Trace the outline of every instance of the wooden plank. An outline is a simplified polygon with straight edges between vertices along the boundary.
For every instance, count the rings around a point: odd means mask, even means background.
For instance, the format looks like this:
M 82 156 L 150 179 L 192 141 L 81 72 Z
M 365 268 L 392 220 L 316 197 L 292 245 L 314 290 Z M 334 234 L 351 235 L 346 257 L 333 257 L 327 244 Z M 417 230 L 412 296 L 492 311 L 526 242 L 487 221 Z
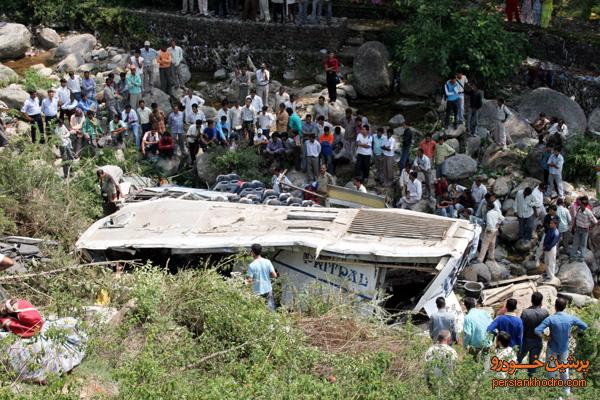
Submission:
M 504 287 L 502 291 L 500 291 L 492 296 L 483 300 L 483 305 L 486 306 L 493 304 L 512 294 L 514 290 L 513 289 L 514 284 L 511 284 L 505 287 Z
M 540 275 L 525 275 L 523 276 L 509 279 L 489 282 L 487 285 L 489 287 L 494 287 L 506 285 L 512 283 L 519 282 L 527 280 L 535 280 L 539 279 Z

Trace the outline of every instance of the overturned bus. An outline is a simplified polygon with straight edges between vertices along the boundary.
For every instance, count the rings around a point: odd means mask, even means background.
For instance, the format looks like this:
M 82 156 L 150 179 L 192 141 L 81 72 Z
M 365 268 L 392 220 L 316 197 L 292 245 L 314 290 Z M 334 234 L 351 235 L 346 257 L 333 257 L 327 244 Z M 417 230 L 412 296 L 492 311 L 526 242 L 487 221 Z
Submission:
M 117 212 L 94 223 L 80 238 L 76 245 L 86 258 L 93 260 L 120 259 L 124 256 L 143 258 L 158 252 L 169 257 L 235 253 L 258 243 L 272 252 L 271 260 L 283 279 L 282 303 L 292 303 L 297 294 L 314 284 L 347 292 L 366 302 L 387 298 L 386 306 L 391 305 L 393 309 L 406 309 L 418 312 L 424 310 L 429 314 L 435 311 L 435 299 L 439 296 L 447 298 L 452 305 L 456 303 L 453 288 L 459 273 L 474 254 L 480 229 L 469 222 L 399 209 L 352 209 L 287 207 L 165 198 L 128 204 Z

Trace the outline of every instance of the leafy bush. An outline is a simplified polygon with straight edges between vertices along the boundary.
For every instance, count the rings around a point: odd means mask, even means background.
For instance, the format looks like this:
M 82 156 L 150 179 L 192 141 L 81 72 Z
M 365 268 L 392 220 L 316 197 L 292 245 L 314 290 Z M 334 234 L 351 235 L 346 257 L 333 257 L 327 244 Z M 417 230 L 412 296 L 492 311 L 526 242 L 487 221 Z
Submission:
M 596 174 L 593 168 L 600 155 L 600 141 L 581 135 L 571 140 L 567 146 L 565 153 L 564 173 L 565 179 L 575 182 L 580 182 L 588 184 L 593 184 Z
M 498 88 L 504 79 L 514 73 L 524 56 L 524 39 L 521 34 L 505 31 L 501 14 L 488 12 L 484 9 L 476 8 L 465 8 L 463 2 L 456 0 L 413 0 L 408 5 L 412 10 L 410 19 L 402 29 L 403 34 L 400 43 L 396 43 L 394 61 L 397 68 L 406 63 L 415 64 L 422 63 L 430 66 L 444 77 L 461 70 L 477 79 L 488 89 Z
M 209 152 L 209 164 L 215 175 L 227 173 L 237 173 L 243 179 L 247 181 L 254 180 L 259 180 L 266 183 L 270 182 L 270 177 L 268 169 L 268 165 L 266 165 L 265 158 L 259 155 L 254 147 L 241 146 L 234 150 L 227 150 L 221 147 L 212 148 Z

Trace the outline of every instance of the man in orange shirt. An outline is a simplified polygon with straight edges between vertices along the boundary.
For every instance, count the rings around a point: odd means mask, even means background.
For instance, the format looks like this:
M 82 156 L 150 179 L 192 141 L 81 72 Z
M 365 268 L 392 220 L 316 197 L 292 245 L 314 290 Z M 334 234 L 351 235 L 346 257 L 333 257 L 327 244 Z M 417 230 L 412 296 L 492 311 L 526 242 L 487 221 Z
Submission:
M 431 160 L 433 159 L 434 151 L 435 151 L 436 143 L 432 138 L 432 137 L 431 133 L 428 133 L 425 138 L 425 139 L 420 142 L 419 147 L 421 149 L 422 149 L 424 154 Z
M 171 71 L 171 67 L 172 63 L 171 53 L 167 51 L 167 44 L 162 44 L 158 53 L 157 61 L 159 65 L 159 73 L 161 90 L 170 96 L 170 91 L 172 83 Z

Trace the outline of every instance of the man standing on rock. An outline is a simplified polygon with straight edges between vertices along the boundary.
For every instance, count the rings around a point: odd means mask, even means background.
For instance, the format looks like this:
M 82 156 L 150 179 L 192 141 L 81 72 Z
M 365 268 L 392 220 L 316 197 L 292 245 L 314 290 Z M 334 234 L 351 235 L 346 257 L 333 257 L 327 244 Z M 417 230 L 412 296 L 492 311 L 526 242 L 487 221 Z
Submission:
M 47 92 L 47 97 L 41 103 L 41 110 L 44 117 L 45 127 L 45 135 L 49 134 L 50 123 L 56 120 L 58 115 L 58 100 L 55 96 L 55 93 L 53 89 L 49 89 Z
M 192 89 L 188 89 L 187 94 L 180 99 L 180 101 L 184 108 L 184 112 L 185 120 L 186 124 L 193 124 L 194 122 L 192 119 L 192 107 L 194 104 L 198 106 L 202 106 L 205 102 L 205 100 L 194 94 Z
M 253 285 L 253 292 L 258 295 L 266 299 L 268 308 L 271 310 L 275 310 L 275 303 L 272 290 L 271 278 L 277 278 L 277 274 L 270 260 L 262 258 L 262 246 L 256 243 L 251 246 L 251 254 L 254 260 L 248 267 L 247 275 L 247 283 Z
M 562 182 L 562 172 L 564 163 L 564 159 L 561 154 L 561 150 L 559 147 L 555 147 L 553 151 L 548 160 L 547 164 L 549 168 L 549 179 L 548 181 L 545 196 L 551 197 L 554 187 L 558 188 L 557 189 L 557 193 L 559 198 L 563 198 L 564 194 Z
M 574 259 L 579 255 L 580 259 L 585 259 L 587 248 L 588 237 L 590 228 L 597 224 L 598 222 L 589 206 L 589 201 L 587 196 L 583 196 L 579 198 L 579 207 L 576 211 L 576 214 L 574 219 L 573 234 L 574 234 L 572 247 L 570 253 L 570 258 Z
M 347 108 L 345 111 L 345 115 L 340 124 L 344 130 L 344 134 L 343 145 L 346 152 L 351 160 L 355 159 L 356 142 L 355 121 L 351 108 Z
M 67 84 L 67 86 L 71 92 L 75 97 L 78 101 L 82 100 L 81 99 L 81 86 L 82 84 L 81 79 L 79 76 L 75 75 L 74 71 L 70 70 L 68 73 Z
M 549 222 L 548 228 L 545 233 L 543 243 L 543 251 L 545 258 L 545 267 L 547 278 L 551 283 L 555 280 L 556 266 L 556 260 L 558 244 L 560 241 L 560 236 L 559 232 L 557 228 L 557 222 L 555 219 L 551 219 Z
M 458 85 L 458 124 L 463 124 L 464 122 L 465 100 L 464 101 L 465 90 L 466 86 L 469 82 L 466 76 L 461 72 L 456 73 L 456 81 Z
M 391 185 L 393 181 L 394 175 L 394 162 L 396 143 L 395 139 L 393 136 L 393 129 L 388 128 L 386 137 L 382 146 L 384 159 L 383 164 L 383 185 L 387 187 Z
M 531 195 L 532 189 L 528 187 L 517 192 L 513 208 L 519 223 L 519 239 L 522 240 L 528 241 L 532 239 L 532 234 L 535 224 L 534 207 L 536 203 L 535 202 Z
M 459 91 L 459 87 L 455 75 L 447 81 L 445 85 L 446 107 L 444 127 L 446 130 L 449 126 L 450 118 L 450 114 L 452 113 L 454 118 L 453 127 L 455 129 L 457 129 L 458 123 L 458 113 Z
M 471 192 L 473 199 L 474 200 L 476 204 L 480 204 L 487 192 L 487 188 L 483 184 L 480 176 L 477 176 L 471 188 Z
M 256 72 L 256 90 L 257 94 L 262 100 L 262 105 L 266 105 L 268 106 L 269 91 L 270 81 L 270 72 L 267 68 L 266 64 L 262 63 L 260 68 Z M 261 108 L 256 110 L 259 111 L 263 108 L 261 105 Z
M 30 127 L 32 143 L 36 143 L 36 131 L 40 136 L 40 143 L 45 143 L 44 134 L 43 122 L 42 118 L 40 102 L 37 96 L 37 92 L 32 89 L 29 92 L 29 97 L 25 101 L 21 109 L 21 113 L 29 123 Z
M 139 74 L 137 74 L 135 65 L 131 65 L 129 74 L 127 75 L 126 79 L 129 96 L 129 104 L 134 111 L 138 106 L 139 102 L 142 98 L 142 84 L 141 79 Z
M 506 150 L 507 146 L 507 134 L 505 128 L 505 124 L 512 115 L 509 109 L 505 106 L 505 102 L 503 98 L 498 98 L 495 108 L 495 139 L 494 137 L 495 142 L 502 150 Z
M 182 48 L 176 45 L 175 39 L 172 39 L 168 51 L 171 55 L 172 61 L 171 74 L 173 78 L 174 85 L 177 89 L 183 87 L 183 83 L 181 71 L 181 65 L 183 61 L 184 54 Z
M 486 224 L 481 246 L 479 254 L 477 259 L 479 263 L 483 263 L 487 253 L 488 259 L 495 262 L 495 247 L 498 230 L 504 219 L 500 210 L 491 205 L 488 205 L 489 210 L 484 217 Z
M 355 170 L 355 176 L 360 176 L 365 183 L 368 182 L 369 178 L 371 158 L 373 153 L 373 137 L 369 133 L 369 125 L 364 125 L 361 130 L 356 139 L 357 151 Z
M 446 159 L 451 156 L 455 154 L 456 152 L 453 147 L 446 143 L 445 137 L 443 134 L 438 140 L 435 147 L 434 157 L 434 161 L 436 169 L 436 178 L 441 177 L 444 173 L 443 168 L 443 164 Z
M 478 88 L 475 83 L 471 83 L 470 86 L 471 89 L 469 93 L 470 99 L 469 129 L 469 133 L 473 136 L 477 136 L 477 130 L 479 123 L 479 112 L 483 105 L 484 98 L 484 94 L 482 90 Z
M 337 93 L 338 75 L 340 67 L 340 64 L 333 52 L 329 52 L 328 57 L 324 64 L 329 100 L 330 103 L 335 103 L 337 99 Z
M 154 62 L 158 55 L 158 52 L 154 49 L 150 47 L 150 42 L 145 40 L 144 47 L 139 51 L 143 59 L 144 68 L 143 69 L 143 87 L 145 93 L 151 92 L 154 84 L 153 80 L 154 72 Z
M 412 145 L 413 133 L 411 129 L 411 125 L 406 119 L 402 125 L 404 130 L 402 137 L 402 144 L 401 157 L 399 163 L 399 169 L 402 170 L 404 169 L 406 165 L 409 165 L 409 161 L 410 149 L 411 145 Z
M 419 148 L 417 151 L 417 156 L 413 164 L 414 169 L 418 172 L 420 172 L 424 175 L 425 191 L 425 195 L 429 198 L 433 197 L 432 189 L 431 172 L 431 160 L 424 153 L 423 149 Z
M 172 65 L 172 60 L 171 53 L 167 51 L 167 47 L 164 43 L 160 49 L 158 53 L 157 59 L 159 67 L 159 71 L 161 90 L 170 96 L 170 92 L 172 83 L 171 69 Z

